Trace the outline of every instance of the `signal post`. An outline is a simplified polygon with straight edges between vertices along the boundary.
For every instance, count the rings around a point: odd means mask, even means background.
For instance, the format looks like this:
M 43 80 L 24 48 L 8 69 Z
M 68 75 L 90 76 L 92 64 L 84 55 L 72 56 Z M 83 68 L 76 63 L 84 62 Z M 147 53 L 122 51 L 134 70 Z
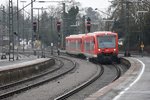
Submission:
M 58 38 L 58 45 L 57 54 L 60 55 L 60 51 L 61 43 L 61 36 L 60 32 L 61 28 L 61 22 L 59 21 L 57 21 L 57 26 Z
M 33 22 L 33 29 L 34 33 L 33 37 L 34 36 L 33 41 L 34 43 L 36 39 L 37 41 L 36 29 L 37 31 L 37 22 Z M 36 53 L 35 46 L 36 48 L 35 44 L 33 45 L 34 51 L 34 55 L 36 55 Z

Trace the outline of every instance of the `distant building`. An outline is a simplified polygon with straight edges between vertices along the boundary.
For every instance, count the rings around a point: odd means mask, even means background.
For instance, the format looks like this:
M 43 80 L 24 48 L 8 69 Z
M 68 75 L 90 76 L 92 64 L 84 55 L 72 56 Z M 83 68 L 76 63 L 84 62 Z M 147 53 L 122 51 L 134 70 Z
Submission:
M 4 45 L 2 46 L 7 45 L 8 45 L 9 42 L 8 29 L 7 27 L 4 28 L 1 24 L 0 27 L 0 46 Z

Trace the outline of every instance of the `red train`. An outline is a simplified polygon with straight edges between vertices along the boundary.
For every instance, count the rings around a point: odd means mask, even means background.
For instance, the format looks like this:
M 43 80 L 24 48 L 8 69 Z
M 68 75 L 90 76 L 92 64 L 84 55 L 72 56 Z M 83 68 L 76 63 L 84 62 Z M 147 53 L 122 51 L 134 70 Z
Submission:
M 87 57 L 88 58 L 90 58 L 98 60 L 99 62 L 112 61 L 112 60 L 115 61 L 118 59 L 118 34 L 113 32 L 103 31 L 98 31 L 100 32 L 96 32 L 84 34 L 75 35 L 71 35 L 67 37 L 66 38 L 66 52 L 70 54 L 81 55 L 83 55 Z

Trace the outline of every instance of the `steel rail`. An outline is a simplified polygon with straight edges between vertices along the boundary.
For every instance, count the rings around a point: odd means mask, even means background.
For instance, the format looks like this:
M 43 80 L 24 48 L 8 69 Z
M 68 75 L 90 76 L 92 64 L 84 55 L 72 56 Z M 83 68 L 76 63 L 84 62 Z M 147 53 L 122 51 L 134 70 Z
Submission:
M 71 62 L 72 62 L 72 66 L 70 67 L 71 68 L 66 71 L 58 75 L 52 77 L 48 79 L 43 80 L 39 82 L 32 84 L 31 84 L 27 86 L 22 87 L 15 90 L 10 91 L 2 94 L 0 94 L 0 99 L 8 98 L 9 97 L 15 95 L 13 94 L 17 94 L 24 91 L 28 90 L 32 88 L 43 84 L 47 82 L 51 81 L 60 77 L 66 74 L 71 71 L 76 67 L 76 63 L 72 61 L 70 59 L 64 58 L 65 59 L 70 61 Z M 60 57 L 62 58 L 64 57 Z
M 99 78 L 103 73 L 104 71 L 104 67 L 102 66 L 96 68 L 98 68 L 98 69 L 95 75 L 92 77 L 87 81 L 77 87 L 66 93 L 54 99 L 55 100 L 66 100 L 64 99 L 76 93 L 89 85 Z M 101 68 L 100 69 L 100 67 L 101 67 Z
M 86 87 L 92 83 L 96 80 L 103 74 L 104 70 L 104 69 L 103 65 L 99 65 L 101 66 L 101 72 L 99 67 L 98 70 L 96 74 L 94 76 L 84 83 L 75 88 L 64 94 L 55 98 L 54 100 L 64 100 L 74 94 Z M 118 79 L 121 75 L 121 71 L 119 67 L 117 67 L 115 63 L 112 63 L 112 64 L 116 70 L 117 72 L 116 76 L 112 81 L 112 82 Z
M 43 73 L 36 75 L 32 77 L 27 78 L 22 80 L 11 83 L 1 86 L 0 85 L 0 90 L 3 90 L 8 88 L 13 87 L 20 84 L 30 81 L 34 80 L 35 79 L 39 78 L 43 76 L 51 73 L 57 70 L 58 70 L 64 65 L 63 62 L 61 62 L 62 61 L 55 59 L 60 62 L 60 64 L 59 67 L 52 70 L 47 71 Z
M 118 66 L 117 68 L 117 65 L 114 63 L 111 64 L 113 65 L 117 72 L 116 77 L 111 81 L 113 82 L 118 79 L 121 75 L 121 70 Z

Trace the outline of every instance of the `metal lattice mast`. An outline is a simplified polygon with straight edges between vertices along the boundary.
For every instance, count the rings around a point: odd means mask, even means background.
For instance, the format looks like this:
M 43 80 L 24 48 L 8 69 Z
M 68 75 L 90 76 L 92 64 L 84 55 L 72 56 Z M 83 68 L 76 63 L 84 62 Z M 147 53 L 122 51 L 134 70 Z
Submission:
M 63 7 L 63 33 L 61 37 L 62 38 L 61 43 L 61 47 L 63 50 L 64 46 L 64 37 L 66 33 L 66 24 L 65 11 L 65 3 L 62 3 Z
M 5 20 L 6 22 L 5 14 L 6 16 L 5 11 L 5 7 L 3 5 L 3 17 L 2 18 L 3 22 L 3 26 L 2 39 L 2 54 L 1 59 L 8 59 L 6 57 L 6 53 L 4 48 L 5 48 L 6 43 L 4 41 L 4 37 L 6 37 L 6 27 L 5 22 L 6 24 Z
M 9 0 L 9 61 L 12 59 L 14 62 L 14 41 L 13 28 L 13 9 L 12 0 Z

